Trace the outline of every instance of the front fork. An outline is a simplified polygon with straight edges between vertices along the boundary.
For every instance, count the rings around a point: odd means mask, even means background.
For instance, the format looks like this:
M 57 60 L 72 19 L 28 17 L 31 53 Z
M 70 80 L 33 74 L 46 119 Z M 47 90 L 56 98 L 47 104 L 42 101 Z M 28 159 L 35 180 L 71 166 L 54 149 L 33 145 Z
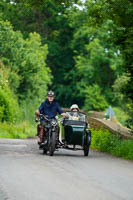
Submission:
M 48 144 L 50 144 L 52 133 L 53 132 L 57 133 L 56 134 L 56 143 L 58 143 L 59 137 L 57 129 L 56 131 L 56 126 L 55 128 L 49 129 L 47 139 L 48 137 Z

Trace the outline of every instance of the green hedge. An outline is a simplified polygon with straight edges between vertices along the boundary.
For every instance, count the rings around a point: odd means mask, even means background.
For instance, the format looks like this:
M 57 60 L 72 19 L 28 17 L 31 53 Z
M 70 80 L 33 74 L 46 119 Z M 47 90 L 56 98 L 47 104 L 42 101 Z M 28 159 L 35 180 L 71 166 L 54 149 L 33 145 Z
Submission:
M 95 149 L 99 150 L 103 152 L 108 152 L 112 154 L 113 155 L 127 159 L 132 160 L 133 160 L 133 140 L 124 140 L 120 138 L 119 133 L 117 136 L 115 135 L 110 134 L 110 132 L 106 130 L 92 130 L 92 138 L 91 147 Z
M 0 121 L 7 121 L 12 122 L 17 121 L 17 118 L 19 114 L 19 107 L 16 99 L 15 96 L 14 97 L 10 89 L 9 88 L 5 88 L 5 89 L 0 88 Z

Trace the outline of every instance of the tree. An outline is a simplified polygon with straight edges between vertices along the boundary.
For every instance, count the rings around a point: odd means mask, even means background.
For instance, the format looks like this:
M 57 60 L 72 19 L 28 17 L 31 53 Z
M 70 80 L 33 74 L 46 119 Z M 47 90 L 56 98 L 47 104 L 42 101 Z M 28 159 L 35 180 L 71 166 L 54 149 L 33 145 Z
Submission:
M 79 96 L 80 100 L 80 104 L 83 105 L 84 103 L 83 98 L 85 94 L 85 88 L 92 85 L 97 84 L 101 89 L 102 93 L 105 97 L 108 102 L 112 104 L 114 101 L 113 89 L 112 86 L 118 75 L 122 74 L 122 69 L 123 61 L 122 56 L 120 53 L 119 46 L 114 45 L 112 38 L 113 38 L 113 33 L 116 28 L 116 27 L 111 20 L 106 21 L 101 27 L 95 27 L 90 25 L 90 28 L 88 25 L 89 22 L 86 19 L 86 23 L 82 24 L 75 32 L 74 37 L 72 43 L 74 49 L 75 47 L 75 60 L 76 64 L 75 71 L 75 80 L 78 82 L 77 87 L 77 96 Z
M 17 0 L 3 0 L 1 3 L 2 18 L 10 20 L 16 30 L 20 30 L 25 38 L 29 38 L 29 33 L 35 31 L 39 33 L 42 39 L 43 44 L 47 44 L 49 50 L 46 62 L 53 74 L 52 87 L 55 91 L 57 99 L 59 99 L 64 106 L 68 106 L 73 102 L 79 103 L 80 107 L 84 105 L 84 91 L 87 86 L 97 84 L 100 88 L 106 99 L 109 103 L 113 103 L 113 91 L 112 86 L 117 78 L 123 74 L 123 70 L 130 78 L 128 80 L 126 90 L 124 91 L 126 98 L 132 99 L 132 54 L 133 56 L 132 45 L 133 9 L 133 4 L 131 0 L 117 0 L 119 1 L 111 0 L 102 0 L 98 1 L 90 0 L 86 0 L 84 4 L 76 0 L 71 1 L 65 0 L 55 1 L 57 0 L 38 0 L 40 1 L 32 0 L 23 1 Z
M 74 64 L 74 58 L 73 60 L 74 53 L 70 46 L 71 44 L 71 40 L 73 33 L 73 28 L 69 24 L 67 14 L 74 4 L 78 2 L 77 0 L 72 1 L 64 0 L 57 1 L 53 0 L 33 1 L 27 0 L 29 1 L 20 1 L 14 0 L 12 4 L 8 0 L 3 1 L 4 19 L 8 19 L 13 25 L 15 30 L 21 30 L 21 31 L 26 39 L 29 33 L 36 31 L 41 35 L 43 43 L 48 44 L 48 49 L 47 64 L 50 68 L 52 72 L 53 76 L 53 83 L 52 87 L 55 91 L 57 100 L 60 98 L 61 103 L 64 104 L 64 98 L 65 100 L 65 105 L 68 105 L 68 102 L 71 101 L 71 86 L 69 81 L 66 77 L 68 72 L 73 68 Z M 65 89 L 67 84 L 67 92 Z M 64 88 L 62 91 L 62 87 Z
M 84 110 L 88 111 L 92 110 L 99 111 L 105 111 L 105 110 L 108 106 L 108 104 L 104 96 L 101 91 L 100 87 L 99 86 L 95 84 L 96 85 L 89 86 L 86 88 L 85 93 L 85 101 Z
M 14 122 L 18 120 L 19 118 L 19 108 L 17 100 L 17 98 L 13 92 L 11 90 L 9 86 L 8 75 L 8 71 L 2 63 L 0 60 L 0 122 L 8 121 L 9 122 Z
M 35 33 L 33 33 L 29 34 L 29 39 L 28 37 L 25 41 L 20 31 L 13 31 L 13 29 L 10 23 L 6 22 L 0 21 L 0 52 L 2 61 L 7 68 L 10 68 L 11 73 L 9 74 L 10 84 L 11 89 L 17 94 L 20 100 L 22 100 L 26 98 L 32 98 L 40 96 L 45 96 L 47 92 L 47 88 L 50 83 L 51 76 L 50 74 L 50 70 L 46 65 L 45 61 L 47 56 L 48 51 L 47 49 L 47 45 L 43 45 L 41 44 L 41 40 L 39 34 Z

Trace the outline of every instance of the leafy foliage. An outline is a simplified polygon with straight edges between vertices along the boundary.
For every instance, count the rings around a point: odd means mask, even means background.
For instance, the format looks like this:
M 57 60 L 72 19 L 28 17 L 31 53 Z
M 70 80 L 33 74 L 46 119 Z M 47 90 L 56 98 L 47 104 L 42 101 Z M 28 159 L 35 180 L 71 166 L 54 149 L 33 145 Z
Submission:
M 100 130 L 98 131 L 94 130 L 96 131 L 92 130 L 92 138 L 91 147 L 94 148 L 95 148 L 103 152 L 109 152 L 110 150 L 111 145 L 112 147 L 112 138 L 111 134 L 107 131 Z
M 0 65 L 0 77 L 1 75 L 0 80 L 0 121 L 4 122 L 5 121 L 14 122 L 18 120 L 19 108 L 17 101 L 17 98 L 16 97 L 10 89 L 8 84 L 8 80 L 5 78 L 7 78 L 6 75 L 6 70 L 3 69 L 3 66 L 1 62 Z
M 46 95 L 47 87 L 47 86 L 50 82 L 50 72 L 49 68 L 46 67 L 46 63 L 45 62 L 48 50 L 47 49 L 47 45 L 41 46 L 41 41 L 40 36 L 36 33 L 31 33 L 28 38 L 25 41 L 21 33 L 17 31 L 17 32 L 13 31 L 12 27 L 9 22 L 6 22 L 0 21 L 0 47 L 1 45 L 0 51 L 4 65 L 8 68 L 10 65 L 11 74 L 10 72 L 9 77 L 10 85 L 14 92 L 16 92 L 19 98 L 19 99 L 32 98 L 36 95 L 40 95 L 44 94 L 44 96 Z
M 126 127 L 127 124 L 126 123 L 127 119 L 128 121 L 129 115 L 127 111 L 126 110 L 128 109 L 124 109 L 121 105 L 120 107 L 113 107 L 114 113 L 115 111 L 116 120 L 124 126 Z
M 97 85 L 92 85 L 94 86 L 90 86 L 86 88 L 85 93 L 85 103 L 84 110 L 88 111 L 91 110 L 100 111 L 98 110 L 104 111 L 108 106 L 108 105 L 105 99 L 104 94 L 103 96 L 100 90 L 100 87 Z
M 30 137 L 34 137 L 36 133 L 36 129 L 35 126 L 34 126 L 27 121 L 23 121 L 23 122 L 15 124 L 11 124 L 10 122 L 10 124 L 5 122 L 4 123 L 0 123 L 0 138 L 13 138 L 22 139 Z
M 94 148 L 95 148 L 103 152 L 108 152 L 112 154 L 113 155 L 127 159 L 132 160 L 133 160 L 133 140 L 123 140 L 118 136 L 112 135 L 108 132 L 110 131 L 100 130 L 92 130 L 92 138 L 91 147 Z
M 54 0 L 44 0 L 40 1 L 34 0 L 21 1 L 17 0 L 0 0 L 0 52 L 2 61 L 8 70 L 8 75 L 9 87 L 17 96 L 24 106 L 31 99 L 36 97 L 35 102 L 41 101 L 43 96 L 45 97 L 48 87 L 54 89 L 57 98 L 63 107 L 68 107 L 73 103 L 77 103 L 81 108 L 89 109 L 94 107 L 94 98 L 96 97 L 98 104 L 95 109 L 97 110 L 104 109 L 103 103 L 118 106 L 122 105 L 123 109 L 130 114 L 130 123 L 133 115 L 132 109 L 133 105 L 133 52 L 132 46 L 133 42 L 133 2 L 130 0 L 110 0 L 112 1 L 104 0 L 97 1 L 91 0 L 86 0 L 84 4 L 82 1 L 74 0 L 70 1 L 62 0 L 58 1 Z M 91 98 L 88 96 L 95 90 L 97 95 Z M 51 72 L 53 77 L 51 86 Z M 95 88 L 96 84 L 99 90 Z M 93 101 L 91 105 L 90 101 Z M 6 21 L 7 19 L 10 23 Z

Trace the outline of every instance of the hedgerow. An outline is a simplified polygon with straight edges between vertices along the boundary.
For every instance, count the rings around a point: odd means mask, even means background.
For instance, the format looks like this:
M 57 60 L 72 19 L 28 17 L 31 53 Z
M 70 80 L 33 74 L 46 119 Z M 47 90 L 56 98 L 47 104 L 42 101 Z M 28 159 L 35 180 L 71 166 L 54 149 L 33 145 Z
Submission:
M 107 130 L 92 130 L 92 138 L 91 147 L 94 149 L 100 150 L 102 152 L 107 152 L 112 154 L 113 155 L 127 159 L 132 160 L 133 160 L 133 140 L 121 139 L 119 135 L 113 135 Z

